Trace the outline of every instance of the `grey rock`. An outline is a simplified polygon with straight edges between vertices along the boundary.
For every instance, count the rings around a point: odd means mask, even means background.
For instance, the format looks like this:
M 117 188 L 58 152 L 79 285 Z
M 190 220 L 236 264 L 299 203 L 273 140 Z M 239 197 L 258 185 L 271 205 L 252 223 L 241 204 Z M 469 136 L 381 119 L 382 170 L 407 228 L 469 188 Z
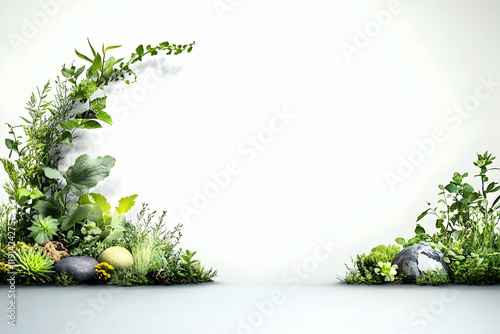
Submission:
M 397 254 L 392 263 L 398 265 L 398 274 L 403 273 L 408 281 L 414 281 L 425 276 L 424 271 L 433 270 L 445 270 L 448 275 L 449 273 L 449 267 L 442 259 L 444 254 L 440 250 L 432 248 L 429 244 L 425 242 L 407 247 Z
M 89 256 L 72 256 L 64 258 L 55 264 L 54 268 L 56 272 L 61 273 L 65 272 L 72 275 L 75 280 L 79 282 L 86 282 L 92 280 L 95 276 L 95 271 L 94 267 L 98 264 L 97 260 Z

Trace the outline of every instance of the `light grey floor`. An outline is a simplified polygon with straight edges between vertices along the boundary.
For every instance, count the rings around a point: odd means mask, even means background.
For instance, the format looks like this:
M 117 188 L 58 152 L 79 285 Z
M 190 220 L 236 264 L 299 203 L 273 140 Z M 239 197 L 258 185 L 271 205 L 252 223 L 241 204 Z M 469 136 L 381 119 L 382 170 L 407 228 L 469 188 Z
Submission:
M 7 317 L 3 316 L 0 322 L 0 333 L 86 334 L 97 333 L 191 333 L 195 334 L 306 333 L 388 333 L 393 334 L 434 333 L 499 333 L 500 287 L 451 286 L 445 287 L 398 285 L 370 286 L 351 286 L 338 283 L 319 285 L 304 285 L 296 287 L 281 285 L 239 285 L 217 282 L 207 284 L 164 287 L 128 287 L 124 288 L 104 286 L 54 287 L 26 287 L 20 286 L 16 288 L 16 327 L 7 326 Z M 3 285 L 0 289 L 0 308 L 7 314 L 8 298 L 8 288 Z

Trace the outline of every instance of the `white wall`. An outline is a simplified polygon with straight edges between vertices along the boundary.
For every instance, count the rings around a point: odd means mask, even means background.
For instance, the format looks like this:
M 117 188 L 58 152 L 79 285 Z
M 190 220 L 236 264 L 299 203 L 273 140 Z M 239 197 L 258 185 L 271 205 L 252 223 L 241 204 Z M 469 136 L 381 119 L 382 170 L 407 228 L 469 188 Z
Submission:
M 65 162 L 68 166 L 79 154 L 112 155 L 118 160 L 110 178 L 96 188 L 116 202 L 121 196 L 137 193 L 154 208 L 168 210 L 170 225 L 182 219 L 181 205 L 194 205 L 196 189 L 202 191 L 211 181 L 211 175 L 237 162 L 239 171 L 199 213 L 184 220 L 183 247 L 196 250 L 204 262 L 219 269 L 221 281 L 330 282 L 345 271 L 343 263 L 358 252 L 367 252 L 379 243 L 393 243 L 396 236 L 411 237 L 417 215 L 436 197 L 438 184 L 447 182 L 455 171 L 473 171 L 474 153 L 488 150 L 495 155 L 500 154 L 497 131 L 500 96 L 500 68 L 498 64 L 498 1 L 408 1 L 404 3 L 380 1 L 211 1 L 91 1 L 48 0 L 0 2 L 0 123 L 17 122 L 31 91 L 57 75 L 62 64 L 75 61 L 74 48 L 87 53 L 86 37 L 97 45 L 123 44 L 114 54 L 127 56 L 140 44 L 156 44 L 165 40 L 182 44 L 197 41 L 193 53 L 172 57 L 158 57 L 141 65 L 139 82 L 127 88 L 115 87 L 108 99 L 108 111 L 114 118 L 114 126 L 80 136 L 79 149 L 69 152 Z M 338 244 L 328 258 L 317 238 Z M 253 150 L 250 137 L 259 135 L 269 142 Z M 453 111 L 454 106 L 466 103 L 471 111 L 461 115 Z M 291 114 L 284 124 L 274 120 L 276 112 Z M 404 173 L 392 187 L 385 175 Z M 403 170 L 400 159 L 413 161 L 413 169 Z M 489 93 L 479 78 L 494 81 Z M 293 267 L 306 265 L 305 273 L 292 274 Z M 363 39 L 359 32 L 368 29 L 371 37 Z M 383 24 L 377 23 L 372 13 L 379 13 Z M 7 137 L 7 127 L 1 126 L 1 137 Z M 417 143 L 427 143 L 423 154 Z M 432 219 L 423 223 L 432 231 Z M 269 133 L 270 121 L 278 128 Z M 0 155 L 9 154 L 3 146 Z

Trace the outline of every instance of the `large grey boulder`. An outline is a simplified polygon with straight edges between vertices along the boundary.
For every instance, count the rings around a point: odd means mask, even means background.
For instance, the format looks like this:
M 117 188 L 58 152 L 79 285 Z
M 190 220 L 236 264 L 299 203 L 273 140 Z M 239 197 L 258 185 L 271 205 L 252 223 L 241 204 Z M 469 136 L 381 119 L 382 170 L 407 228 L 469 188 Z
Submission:
M 398 265 L 398 274 L 403 273 L 405 276 L 405 280 L 414 281 L 425 276 L 424 271 L 435 270 L 445 270 L 448 275 L 449 273 L 449 266 L 442 260 L 444 253 L 438 249 L 434 249 L 426 242 L 424 243 L 416 244 L 403 249 L 400 253 L 397 254 L 392 263 Z
M 56 263 L 54 267 L 54 270 L 59 273 L 67 273 L 73 276 L 76 281 L 83 283 L 91 280 L 95 278 L 95 271 L 94 267 L 98 264 L 97 260 L 89 256 L 71 256 L 63 259 Z

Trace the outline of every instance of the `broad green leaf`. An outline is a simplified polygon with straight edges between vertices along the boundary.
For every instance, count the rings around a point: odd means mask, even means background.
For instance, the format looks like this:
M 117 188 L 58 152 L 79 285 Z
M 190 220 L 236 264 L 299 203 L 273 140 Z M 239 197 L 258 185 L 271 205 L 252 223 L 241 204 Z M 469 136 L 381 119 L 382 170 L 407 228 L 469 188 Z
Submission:
M 451 183 L 446 186 L 445 187 L 446 190 L 451 193 L 456 193 L 458 191 L 458 187 L 455 185 Z
M 113 124 L 111 116 L 104 111 L 99 111 L 97 114 L 97 118 L 102 121 L 111 125 Z
M 107 96 L 102 97 L 96 98 L 90 101 L 90 106 L 89 104 L 90 109 L 96 112 L 102 111 L 106 106 L 106 102 Z
M 14 141 L 8 138 L 6 138 L 5 141 L 5 145 L 6 145 L 8 149 L 13 150 L 17 150 L 18 148 L 17 142 Z
M 98 53 L 96 53 L 95 56 L 95 58 L 93 62 L 92 67 L 93 70 L 97 70 L 101 69 L 102 65 L 101 55 Z
M 416 235 L 417 234 L 425 234 L 425 229 L 419 224 L 418 223 L 414 231 Z
M 62 75 L 67 78 L 71 78 L 74 74 L 74 71 L 70 69 L 64 68 L 62 68 L 61 71 Z
M 44 196 L 44 194 L 40 191 L 37 189 L 33 189 L 35 190 L 31 191 L 30 198 L 32 199 L 36 199 Z
M 75 49 L 75 52 L 77 56 L 83 59 L 92 63 L 92 60 L 86 56 L 80 53 Z
M 93 200 L 101 209 L 104 214 L 106 214 L 110 213 L 111 207 L 107 200 L 103 195 L 96 193 L 89 193 L 89 195 Z
M 37 211 L 39 215 L 44 217 L 51 216 L 56 219 L 60 217 L 62 213 L 61 214 L 61 209 L 59 205 L 55 196 L 52 196 L 48 198 L 43 200 L 36 200 L 33 206 L 33 210 L 34 209 Z
M 91 188 L 95 187 L 98 183 L 106 178 L 109 174 L 111 169 L 115 164 L 115 160 L 112 156 L 99 157 L 95 159 L 86 154 L 77 158 L 74 164 L 70 167 L 68 169 L 66 173 L 66 177 L 72 193 L 77 196 L 80 196 L 85 193 L 88 193 Z
M 136 52 L 139 56 L 143 56 L 144 54 L 144 48 L 142 44 L 140 45 L 136 48 Z
M 98 122 L 94 120 L 88 119 L 83 119 L 80 124 L 79 128 L 84 129 L 93 129 L 102 128 L 102 125 Z
M 448 263 L 450 263 L 450 259 L 446 256 L 443 256 L 442 260 L 446 263 L 450 264 Z
M 105 62 L 104 66 L 104 70 L 112 69 L 112 68 L 115 63 L 115 57 L 111 57 Z
M 16 196 L 17 198 L 21 198 L 25 196 L 29 197 L 31 195 L 31 191 L 26 188 L 18 188 L 16 192 Z
M 125 213 L 129 211 L 135 204 L 135 200 L 138 195 L 139 194 L 135 194 L 135 195 L 128 196 L 123 198 L 119 200 L 119 204 L 118 207 L 115 208 L 118 213 Z
M 59 180 L 64 178 L 62 174 L 59 170 L 48 167 L 43 167 L 44 173 L 47 178 Z
M 395 239 L 396 243 L 397 243 L 403 246 L 407 243 L 406 242 L 404 238 L 399 237 Z
M 90 205 L 79 205 L 75 210 L 71 212 L 67 218 L 63 221 L 61 226 L 61 230 L 64 231 L 68 230 L 73 227 L 75 223 L 83 221 L 89 214 L 91 212 L 92 206 Z
M 63 129 L 68 130 L 72 130 L 78 128 L 80 125 L 80 121 L 78 120 L 64 120 L 66 121 L 61 121 L 59 124 Z

